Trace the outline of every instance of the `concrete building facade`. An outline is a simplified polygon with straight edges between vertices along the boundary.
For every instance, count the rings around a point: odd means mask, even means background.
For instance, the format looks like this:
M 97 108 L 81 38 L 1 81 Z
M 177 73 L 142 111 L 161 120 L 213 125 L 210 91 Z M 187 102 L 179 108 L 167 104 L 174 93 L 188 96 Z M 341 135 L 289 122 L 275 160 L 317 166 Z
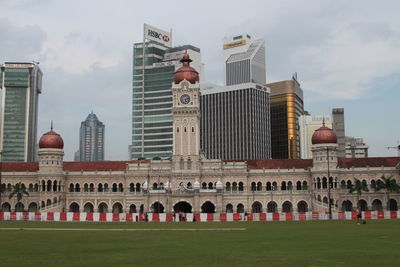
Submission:
M 0 87 L 2 91 L 2 96 L 0 126 L 0 148 L 2 161 L 36 161 L 37 150 L 36 146 L 37 142 L 38 113 L 39 95 L 42 90 L 42 72 L 37 64 L 31 63 L 6 62 L 1 67 L 0 76 Z

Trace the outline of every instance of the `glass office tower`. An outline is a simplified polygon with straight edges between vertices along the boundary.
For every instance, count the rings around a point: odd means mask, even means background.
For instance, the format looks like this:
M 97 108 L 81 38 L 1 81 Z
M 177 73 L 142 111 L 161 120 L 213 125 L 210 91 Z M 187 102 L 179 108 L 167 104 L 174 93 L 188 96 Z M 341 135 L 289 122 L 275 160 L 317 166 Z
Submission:
M 20 63 L 6 62 L 1 67 L 1 77 L 2 100 L 1 113 L 0 136 L 0 150 L 2 153 L 1 161 L 36 161 L 36 155 L 38 108 L 38 97 L 41 92 L 42 86 L 42 73 L 37 64 L 31 63 Z

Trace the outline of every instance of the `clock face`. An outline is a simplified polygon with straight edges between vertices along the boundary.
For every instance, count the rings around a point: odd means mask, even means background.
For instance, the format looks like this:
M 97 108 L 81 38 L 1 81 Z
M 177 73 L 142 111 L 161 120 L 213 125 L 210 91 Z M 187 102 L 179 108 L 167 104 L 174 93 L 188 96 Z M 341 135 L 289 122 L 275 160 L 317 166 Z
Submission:
M 190 101 L 190 96 L 187 94 L 183 94 L 182 96 L 181 94 L 180 101 L 182 104 L 188 104 Z

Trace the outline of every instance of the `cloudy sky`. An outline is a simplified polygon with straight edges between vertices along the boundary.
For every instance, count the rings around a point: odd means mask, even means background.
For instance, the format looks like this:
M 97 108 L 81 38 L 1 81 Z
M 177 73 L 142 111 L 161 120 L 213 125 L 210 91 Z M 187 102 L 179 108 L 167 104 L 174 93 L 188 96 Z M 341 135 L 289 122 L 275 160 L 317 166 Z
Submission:
M 78 150 L 78 136 L 80 123 L 93 110 L 106 125 L 106 160 L 124 160 L 128 158 L 128 146 L 131 141 L 131 123 L 132 43 L 142 41 L 143 22 L 166 30 L 173 29 L 173 46 L 191 44 L 200 48 L 205 66 L 205 78 L 206 82 L 223 83 L 222 37 L 244 33 L 265 38 L 267 49 L 267 82 L 290 79 L 296 71 L 305 95 L 305 109 L 314 115 L 327 114 L 335 107 L 345 107 L 346 135 L 362 137 L 370 147 L 370 156 L 394 156 L 398 153 L 385 147 L 398 145 L 400 137 L 400 36 L 399 1 L 344 1 L 340 0 L 268 1 L 205 1 L 143 1 L 121 0 L 108 1 L 98 0 L 0 0 L 0 62 L 11 61 L 39 61 L 44 75 L 44 88 L 40 99 L 39 122 L 39 135 L 48 130 L 50 121 L 54 120 L 55 130 L 64 137 L 66 160 L 72 160 L 74 151 Z

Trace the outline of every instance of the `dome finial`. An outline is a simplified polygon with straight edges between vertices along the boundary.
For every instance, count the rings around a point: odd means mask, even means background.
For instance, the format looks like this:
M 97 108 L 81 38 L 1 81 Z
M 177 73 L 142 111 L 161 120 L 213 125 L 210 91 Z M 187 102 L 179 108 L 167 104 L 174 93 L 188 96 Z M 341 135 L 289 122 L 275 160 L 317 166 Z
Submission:
M 51 119 L 51 131 L 53 131 L 53 121 Z
M 325 117 L 323 115 L 323 127 L 325 127 Z

